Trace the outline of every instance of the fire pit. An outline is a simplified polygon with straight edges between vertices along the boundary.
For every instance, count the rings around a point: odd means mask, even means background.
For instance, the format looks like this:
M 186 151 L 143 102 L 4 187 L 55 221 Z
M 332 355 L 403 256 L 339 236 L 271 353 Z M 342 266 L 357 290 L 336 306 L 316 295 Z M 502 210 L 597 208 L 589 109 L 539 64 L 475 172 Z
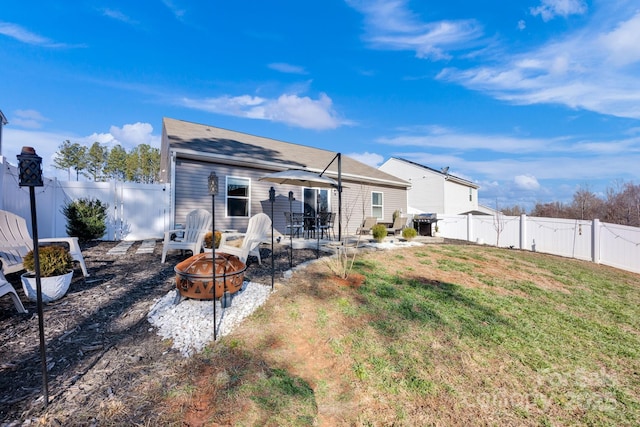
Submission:
M 195 255 L 177 264 L 174 270 L 176 273 L 176 287 L 181 297 L 197 299 L 213 299 L 213 283 L 212 257 L 210 252 Z M 216 252 L 216 275 L 215 298 L 220 298 L 224 295 L 225 291 L 232 295 L 236 293 L 241 289 L 244 279 L 244 274 L 246 266 L 237 256 L 224 253 L 220 253 Z

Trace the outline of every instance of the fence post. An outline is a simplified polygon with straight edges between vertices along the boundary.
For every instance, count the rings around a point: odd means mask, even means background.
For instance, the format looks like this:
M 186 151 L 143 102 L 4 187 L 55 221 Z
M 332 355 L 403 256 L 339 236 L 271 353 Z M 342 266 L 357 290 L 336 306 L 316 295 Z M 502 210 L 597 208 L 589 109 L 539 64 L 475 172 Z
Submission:
M 520 219 L 520 249 L 523 250 L 526 248 L 527 234 L 527 218 L 526 214 L 521 214 Z
M 600 234 L 601 228 L 599 219 L 594 219 L 592 222 L 592 261 L 597 264 L 601 263 L 600 262 Z
M 467 215 L 467 240 L 471 242 L 472 240 L 473 242 L 473 216 L 470 212 Z
M 5 176 L 8 172 L 8 168 L 6 168 L 4 164 L 5 162 L 4 158 L 5 157 L 0 154 L 0 188 L 1 192 L 0 199 L 0 210 L 4 210 L 4 197 L 5 193 L 4 188 L 4 178 Z

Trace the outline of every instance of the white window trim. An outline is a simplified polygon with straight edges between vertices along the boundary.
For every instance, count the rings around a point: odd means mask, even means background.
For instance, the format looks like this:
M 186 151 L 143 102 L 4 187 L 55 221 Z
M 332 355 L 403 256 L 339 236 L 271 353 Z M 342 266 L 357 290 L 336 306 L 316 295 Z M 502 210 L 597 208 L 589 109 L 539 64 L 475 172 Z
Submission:
M 374 216 L 379 220 L 383 220 L 384 218 L 384 193 L 381 191 L 372 191 L 370 200 L 371 202 L 371 216 Z M 374 205 L 373 202 L 373 197 L 374 193 L 379 194 L 381 195 L 382 203 L 383 204 L 378 205 Z M 373 214 L 374 207 L 379 207 L 381 210 L 381 217 L 378 217 Z
M 226 176 L 225 183 L 225 218 L 251 218 L 251 187 L 252 183 L 250 178 L 238 176 Z M 248 181 L 248 196 L 245 197 L 229 196 L 228 191 L 229 179 L 236 179 L 241 180 Z M 229 198 L 238 199 L 246 199 L 248 204 L 247 208 L 248 214 L 247 216 L 229 216 L 228 203 Z

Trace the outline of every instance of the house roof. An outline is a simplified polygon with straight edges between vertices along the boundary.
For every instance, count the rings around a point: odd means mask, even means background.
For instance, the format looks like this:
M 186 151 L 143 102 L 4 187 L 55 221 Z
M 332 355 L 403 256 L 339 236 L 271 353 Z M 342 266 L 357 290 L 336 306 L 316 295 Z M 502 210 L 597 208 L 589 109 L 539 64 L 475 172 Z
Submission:
M 161 154 L 162 169 L 167 169 L 170 151 L 175 153 L 177 157 L 220 162 L 275 171 L 290 169 L 303 169 L 319 173 L 326 169 L 325 175 L 336 179 L 338 174 L 338 164 L 334 159 L 338 153 L 322 149 L 252 135 L 201 124 L 164 117 L 163 122 L 163 136 Z M 342 155 L 342 180 L 366 182 L 401 187 L 410 187 L 410 183 L 397 177 L 381 171 L 347 156 Z
M 450 181 L 476 189 L 478 189 L 479 185 L 465 179 L 457 177 L 448 173 L 448 172 L 439 171 L 435 169 L 429 167 L 403 158 L 393 157 L 396 160 L 410 164 L 437 174 L 441 175 Z

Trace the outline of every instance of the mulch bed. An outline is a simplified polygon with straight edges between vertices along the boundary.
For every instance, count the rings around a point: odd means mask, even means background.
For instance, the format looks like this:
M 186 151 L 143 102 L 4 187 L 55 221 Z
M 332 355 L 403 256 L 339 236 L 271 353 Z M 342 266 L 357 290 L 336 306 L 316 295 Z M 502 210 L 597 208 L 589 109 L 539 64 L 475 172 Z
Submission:
M 63 409 L 65 413 L 99 411 L 101 402 L 116 394 L 123 397 L 136 394 L 136 385 L 144 375 L 162 376 L 162 372 L 173 363 L 179 363 L 183 357 L 161 340 L 145 318 L 154 301 L 175 287 L 173 267 L 191 254 L 169 253 L 166 264 L 160 264 L 162 245 L 160 240 L 151 254 L 135 254 L 141 242 L 137 242 L 123 255 L 111 255 L 107 253 L 118 242 L 93 242 L 83 245 L 83 254 L 91 276 L 84 279 L 78 266 L 68 293 L 60 300 L 44 305 L 44 323 L 48 374 L 49 406 L 44 409 L 42 368 L 39 346 L 39 329 L 36 303 L 26 300 L 18 272 L 7 276 L 17 292 L 29 314 L 17 314 L 9 295 L 0 299 L 0 421 L 9 424 L 34 420 L 48 413 L 54 414 Z M 244 279 L 271 286 L 272 259 L 270 245 L 261 248 L 262 266 L 250 257 Z M 278 281 L 289 267 L 289 253 L 285 246 L 276 245 L 274 260 L 275 277 Z M 294 266 L 317 257 L 315 249 L 294 250 Z M 153 409 L 142 402 L 136 409 L 141 415 Z M 55 416 L 51 423 L 56 426 Z

